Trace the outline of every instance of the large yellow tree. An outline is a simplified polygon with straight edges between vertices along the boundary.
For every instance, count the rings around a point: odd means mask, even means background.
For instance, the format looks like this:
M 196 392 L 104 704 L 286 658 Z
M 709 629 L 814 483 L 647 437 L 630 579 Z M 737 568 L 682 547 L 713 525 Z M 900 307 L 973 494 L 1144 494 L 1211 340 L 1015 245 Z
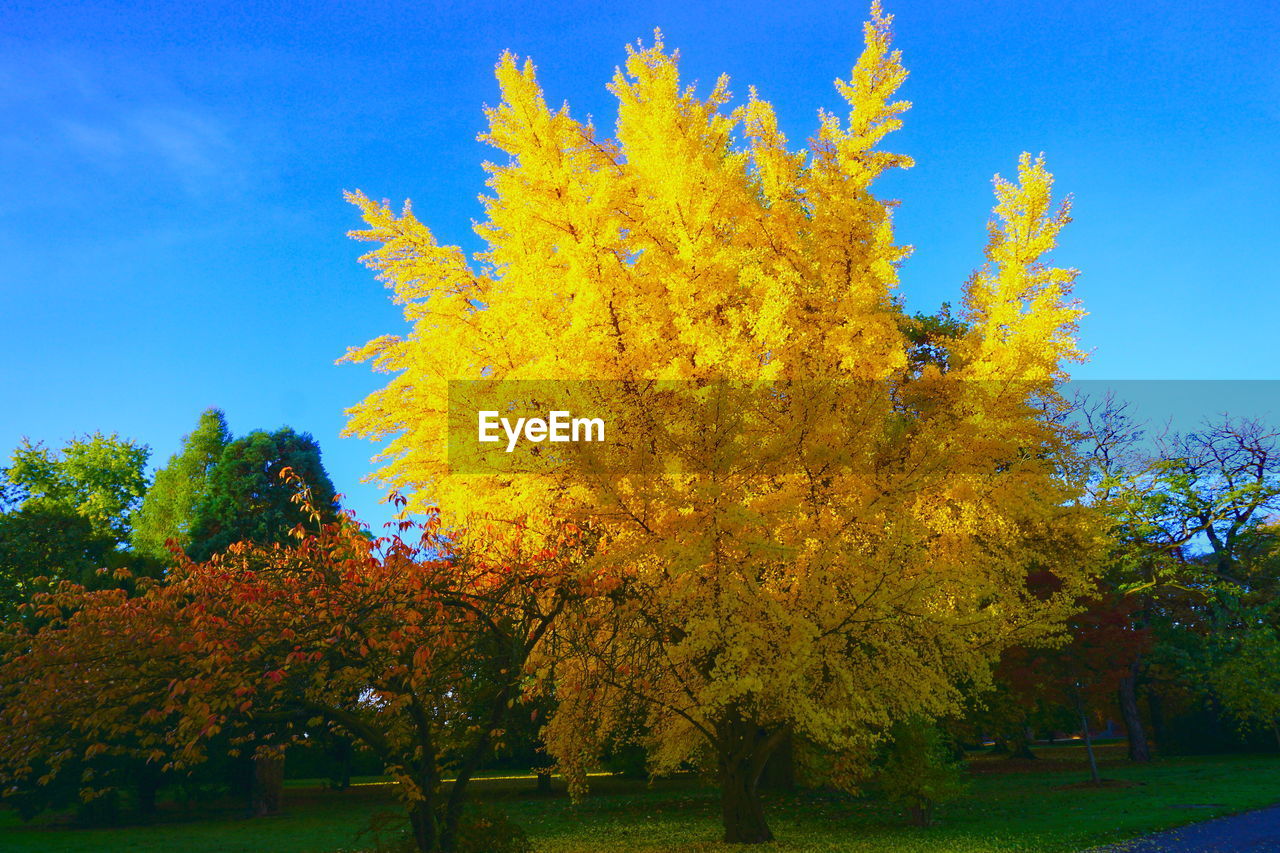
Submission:
M 923 359 L 894 288 L 909 248 L 895 244 L 890 203 L 873 194 L 872 185 L 887 169 L 910 167 L 911 158 L 879 149 L 909 105 L 893 98 L 907 74 L 890 45 L 889 20 L 875 5 L 859 62 L 837 88 L 850 107 L 845 119 L 823 112 L 807 151 L 793 151 L 756 90 L 734 108 L 725 78 L 703 99 L 678 81 L 677 56 L 661 44 L 633 49 L 609 86 L 620 104 L 613 138 L 546 105 L 532 65 L 505 54 L 496 68 L 502 96 L 483 138 L 507 156 L 488 170 L 487 221 L 476 228 L 488 247 L 470 262 L 458 247 L 442 246 L 413 214 L 352 194 L 369 227 L 353 236 L 382 244 L 365 259 L 394 290 L 413 329 L 406 337 L 382 337 L 347 355 L 395 376 L 351 412 L 350 432 L 389 441 L 380 475 L 423 507 L 439 505 L 447 523 L 463 526 L 478 514 L 518 524 L 530 537 L 567 520 L 592 532 L 587 564 L 614 584 L 545 645 L 537 672 L 560 703 L 546 736 L 563 769 L 580 780 L 603 736 L 642 713 L 655 771 L 699 760 L 719 774 L 726 841 L 755 842 L 771 838 L 755 788 L 766 759 L 785 737 L 796 734 L 844 758 L 867 748 L 898 718 L 955 709 L 958 685 L 980 683 L 1003 646 L 1052 634 L 1081 588 L 1094 533 L 1070 479 L 1069 450 L 1055 419 L 1064 362 L 1079 359 L 1074 327 L 1082 312 L 1069 296 L 1075 272 L 1045 262 L 1068 212 L 1050 201 L 1052 180 L 1042 161 L 1022 156 L 1016 183 L 998 179 L 986 263 L 965 286 L 965 332 L 932 345 L 947 357 Z M 566 446 L 529 469 L 471 470 L 450 465 L 449 441 L 474 421 L 478 389 L 530 387 L 540 395 L 595 399 L 629 428 L 612 453 Z M 645 447 L 665 458 L 636 467 Z

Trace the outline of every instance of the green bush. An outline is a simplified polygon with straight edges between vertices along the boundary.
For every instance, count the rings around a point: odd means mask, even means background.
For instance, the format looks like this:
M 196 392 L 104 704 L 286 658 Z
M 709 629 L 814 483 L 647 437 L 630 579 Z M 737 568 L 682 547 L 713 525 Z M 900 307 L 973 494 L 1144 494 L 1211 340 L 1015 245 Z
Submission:
M 936 806 L 961 796 L 967 786 L 963 764 L 955 758 L 936 725 L 931 720 L 915 717 L 895 724 L 890 734 L 891 741 L 883 752 L 878 768 L 876 787 L 892 802 L 909 810 L 911 822 L 924 827 L 932 823 Z

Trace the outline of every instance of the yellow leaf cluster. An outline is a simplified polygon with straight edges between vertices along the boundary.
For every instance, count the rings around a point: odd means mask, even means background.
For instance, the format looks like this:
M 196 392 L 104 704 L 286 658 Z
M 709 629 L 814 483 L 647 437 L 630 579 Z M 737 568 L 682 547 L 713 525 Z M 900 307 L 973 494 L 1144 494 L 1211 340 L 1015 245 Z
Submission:
M 632 48 L 609 86 L 619 105 L 612 138 L 546 103 L 532 64 L 504 54 L 496 69 L 502 98 L 481 138 L 506 155 L 487 169 L 486 220 L 475 228 L 487 247 L 469 262 L 458 247 L 441 246 L 406 205 L 401 213 L 353 192 L 368 228 L 352 235 L 380 245 L 364 257 L 404 306 L 409 335 L 379 338 L 347 355 L 394 376 L 350 412 L 349 432 L 388 441 L 379 476 L 410 496 L 410 510 L 439 505 L 448 524 L 465 525 L 480 514 L 529 526 L 569 519 L 597 536 L 591 570 L 618 579 L 607 604 L 588 606 L 550 648 L 561 706 L 548 733 L 566 771 L 582 770 L 591 753 L 589 732 L 606 730 L 637 704 L 648 710 L 657 767 L 673 767 L 723 738 L 727 719 L 798 731 L 833 749 L 854 752 L 897 717 L 954 708 L 959 682 L 980 683 L 1002 645 L 1052 632 L 1082 586 L 1094 533 L 1063 473 L 1067 448 L 1053 418 L 1063 363 L 1080 358 L 1074 334 L 1081 311 L 1069 296 L 1075 271 L 1053 268 L 1045 259 L 1068 215 L 1051 207 L 1052 180 L 1042 161 L 1023 156 L 1016 184 L 998 179 L 987 261 L 965 290 L 967 331 L 951 342 L 948 367 L 913 365 L 897 274 L 910 249 L 895 242 L 891 203 L 871 191 L 884 171 L 913 163 L 880 147 L 909 105 L 895 96 L 907 75 L 878 5 L 864 31 L 865 48 L 848 79 L 835 81 L 848 116 L 821 113 L 807 151 L 791 151 L 772 107 L 754 91 L 736 108 L 724 77 L 704 99 L 679 81 L 677 57 L 661 42 Z M 620 461 L 567 457 L 537 473 L 477 475 L 449 468 L 451 382 L 619 383 L 629 392 L 633 447 L 662 445 L 680 462 L 638 477 Z M 726 395 L 711 421 L 680 418 L 712 392 Z M 1037 593 L 1027 581 L 1033 570 L 1055 579 Z

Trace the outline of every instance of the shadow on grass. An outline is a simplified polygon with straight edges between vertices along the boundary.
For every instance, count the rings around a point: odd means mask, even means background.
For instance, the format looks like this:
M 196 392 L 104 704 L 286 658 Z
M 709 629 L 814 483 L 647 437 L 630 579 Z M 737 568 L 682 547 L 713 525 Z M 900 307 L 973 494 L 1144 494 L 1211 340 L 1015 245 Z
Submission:
M 1275 756 L 1227 756 L 1165 759 L 1146 766 L 1129 765 L 1121 751 L 1104 756 L 1105 774 L 1116 783 L 1101 787 L 1085 786 L 1087 771 L 1082 752 L 1068 746 L 1045 749 L 1043 760 L 1018 763 L 994 756 L 974 755 L 970 762 L 973 784 L 967 797 L 941 810 L 938 825 L 925 829 L 906 826 L 904 817 L 883 802 L 820 791 L 766 797 L 766 811 L 778 842 L 763 849 L 801 853 L 858 853 L 874 851 L 984 853 L 991 851 L 1076 851 L 1178 825 L 1271 804 L 1280 790 L 1280 759 Z M 366 779 L 343 792 L 300 781 L 290 782 L 283 815 L 246 820 L 236 803 L 216 804 L 194 817 L 169 808 L 155 824 L 75 831 L 50 820 L 24 827 L 11 811 L 0 812 L 0 850 L 101 853 L 117 851 L 181 851 L 185 853 L 331 853 L 371 848 L 367 826 L 399 810 L 393 786 Z M 557 797 L 538 796 L 532 776 L 476 779 L 472 796 L 501 809 L 526 829 L 539 853 L 691 853 L 737 849 L 719 843 L 718 800 L 715 789 L 694 775 L 648 783 L 608 777 L 594 777 L 590 796 L 577 804 L 569 801 L 557 779 Z

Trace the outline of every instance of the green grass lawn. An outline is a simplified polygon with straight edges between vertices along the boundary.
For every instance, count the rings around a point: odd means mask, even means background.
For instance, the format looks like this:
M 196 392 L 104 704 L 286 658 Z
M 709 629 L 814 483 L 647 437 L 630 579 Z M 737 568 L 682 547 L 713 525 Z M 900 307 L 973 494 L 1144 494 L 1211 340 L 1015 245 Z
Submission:
M 1080 747 L 1040 748 L 1041 762 L 1016 762 L 986 755 L 971 759 L 972 784 L 967 797 L 941 810 L 939 825 L 924 829 L 908 827 L 890 806 L 873 800 L 811 794 L 768 796 L 767 813 L 778 842 L 763 849 L 786 851 L 956 851 L 1074 851 L 1176 825 L 1280 802 L 1280 756 L 1225 756 L 1165 759 L 1144 767 L 1130 766 L 1118 756 L 1119 747 L 1104 748 L 1103 776 L 1129 784 L 1098 789 L 1071 786 L 1087 777 Z M 286 814 L 271 818 L 243 819 L 235 807 L 206 809 L 198 819 L 172 811 L 155 824 L 103 830 L 71 829 L 50 818 L 25 827 L 11 811 L 0 812 L 0 851 L 176 851 L 198 853 L 217 851 L 282 851 L 324 853 L 372 849 L 372 834 L 360 832 L 381 817 L 394 824 L 398 808 L 389 785 L 360 784 L 345 792 L 325 791 L 317 785 L 292 781 L 286 794 Z M 611 778 L 596 779 L 591 797 L 576 805 L 563 796 L 543 799 L 533 794 L 530 778 L 489 778 L 475 783 L 475 797 L 503 809 L 527 830 L 540 853 L 700 853 L 736 849 L 719 843 L 716 792 L 696 778 L 669 779 L 652 785 Z

